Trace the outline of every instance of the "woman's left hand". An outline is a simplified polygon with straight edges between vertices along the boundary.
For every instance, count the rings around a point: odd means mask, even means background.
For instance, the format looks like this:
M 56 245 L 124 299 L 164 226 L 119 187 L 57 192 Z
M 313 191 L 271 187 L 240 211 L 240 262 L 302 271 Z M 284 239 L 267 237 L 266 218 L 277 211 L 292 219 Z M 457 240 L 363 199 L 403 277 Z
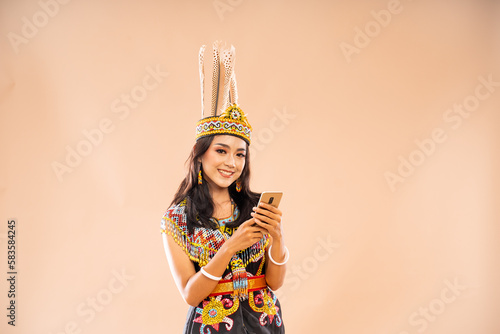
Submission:
M 282 237 L 282 229 L 281 222 L 282 212 L 278 209 L 273 206 L 266 203 L 261 202 L 259 206 L 253 208 L 254 212 L 250 213 L 254 219 L 254 220 L 259 226 L 267 230 L 269 234 L 273 240 L 280 240 Z

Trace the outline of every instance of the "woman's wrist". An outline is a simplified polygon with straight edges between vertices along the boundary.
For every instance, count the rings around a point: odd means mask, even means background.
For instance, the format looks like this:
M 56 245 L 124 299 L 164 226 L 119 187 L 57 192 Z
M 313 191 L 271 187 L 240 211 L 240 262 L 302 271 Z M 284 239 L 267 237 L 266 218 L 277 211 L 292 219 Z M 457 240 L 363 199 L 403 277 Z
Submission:
M 220 255 L 226 258 L 231 259 L 233 256 L 239 250 L 235 247 L 233 246 L 233 242 L 229 241 L 231 240 L 229 238 L 221 247 L 218 252 L 219 253 L 223 253 Z
M 201 273 L 206 277 L 212 280 L 218 281 L 222 279 L 222 276 L 216 276 L 209 273 L 203 268 L 205 267 L 201 267 L 200 270 Z
M 284 243 L 283 238 L 278 238 L 280 239 L 273 239 L 273 241 L 269 247 L 269 254 L 272 258 L 274 263 L 278 262 L 279 263 L 285 260 L 289 255 L 288 249 L 286 247 Z
M 270 261 L 276 265 L 281 266 L 287 263 L 289 259 L 289 251 L 287 247 L 283 245 L 282 246 L 279 251 L 276 252 L 283 254 L 283 249 L 284 251 L 284 255 L 282 255 L 278 258 L 280 260 L 278 261 L 274 259 L 277 259 L 276 253 L 273 257 L 272 253 L 273 249 L 273 244 L 271 244 L 268 250 L 269 257 Z

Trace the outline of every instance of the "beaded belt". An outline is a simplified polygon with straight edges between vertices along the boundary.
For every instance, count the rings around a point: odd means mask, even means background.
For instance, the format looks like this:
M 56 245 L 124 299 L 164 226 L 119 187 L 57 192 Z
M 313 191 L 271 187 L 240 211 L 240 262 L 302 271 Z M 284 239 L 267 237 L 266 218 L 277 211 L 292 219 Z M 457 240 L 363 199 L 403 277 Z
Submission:
M 233 285 L 233 280 L 220 280 L 215 288 L 209 296 L 215 296 L 227 294 L 231 294 L 234 292 Z M 259 275 L 261 276 L 247 277 L 248 285 L 248 292 L 253 291 L 259 290 L 268 287 L 265 279 L 265 275 Z

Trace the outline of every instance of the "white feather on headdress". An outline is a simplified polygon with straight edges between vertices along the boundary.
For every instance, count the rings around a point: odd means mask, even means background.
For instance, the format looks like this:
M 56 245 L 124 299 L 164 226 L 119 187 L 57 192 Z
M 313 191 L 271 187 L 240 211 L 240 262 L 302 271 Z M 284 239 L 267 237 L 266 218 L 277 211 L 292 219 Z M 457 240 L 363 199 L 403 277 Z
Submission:
M 236 82 L 234 71 L 235 57 L 235 48 L 231 45 L 228 47 L 217 40 L 213 45 L 213 61 L 212 80 L 206 80 L 210 84 L 211 81 L 211 89 L 205 90 L 204 59 L 205 44 L 200 48 L 199 57 L 200 84 L 201 88 L 202 110 L 202 117 L 221 115 L 231 104 L 237 103 L 238 98 Z M 211 106 L 209 114 L 207 116 L 204 106 L 207 104 L 204 95 L 205 91 L 211 91 Z
M 200 77 L 201 95 L 201 116 L 203 119 L 204 115 L 204 66 L 204 50 L 205 52 L 206 45 L 202 45 L 199 52 L 199 73 Z

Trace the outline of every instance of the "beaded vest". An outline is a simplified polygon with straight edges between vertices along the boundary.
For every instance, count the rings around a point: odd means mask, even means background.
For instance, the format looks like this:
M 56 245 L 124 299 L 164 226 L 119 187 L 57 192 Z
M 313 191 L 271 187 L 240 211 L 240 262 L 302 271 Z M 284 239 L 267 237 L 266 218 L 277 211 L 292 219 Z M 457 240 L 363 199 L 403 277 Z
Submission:
M 186 206 L 185 198 L 181 203 L 172 206 L 167 210 L 162 219 L 161 226 L 161 232 L 171 235 L 192 261 L 197 264 L 200 268 L 206 265 L 230 236 L 236 228 L 230 228 L 222 226 L 218 229 L 213 229 L 202 227 L 195 227 L 192 232 L 188 231 L 187 216 L 185 212 Z M 235 293 L 235 296 L 243 300 L 248 297 L 247 288 L 247 277 L 245 267 L 251 262 L 263 255 L 269 242 L 269 238 L 266 233 L 259 241 L 246 249 L 238 252 L 233 256 L 227 269 L 230 269 L 230 274 L 224 279 L 232 279 Z M 233 220 L 238 219 L 239 211 L 236 205 L 233 212 Z

